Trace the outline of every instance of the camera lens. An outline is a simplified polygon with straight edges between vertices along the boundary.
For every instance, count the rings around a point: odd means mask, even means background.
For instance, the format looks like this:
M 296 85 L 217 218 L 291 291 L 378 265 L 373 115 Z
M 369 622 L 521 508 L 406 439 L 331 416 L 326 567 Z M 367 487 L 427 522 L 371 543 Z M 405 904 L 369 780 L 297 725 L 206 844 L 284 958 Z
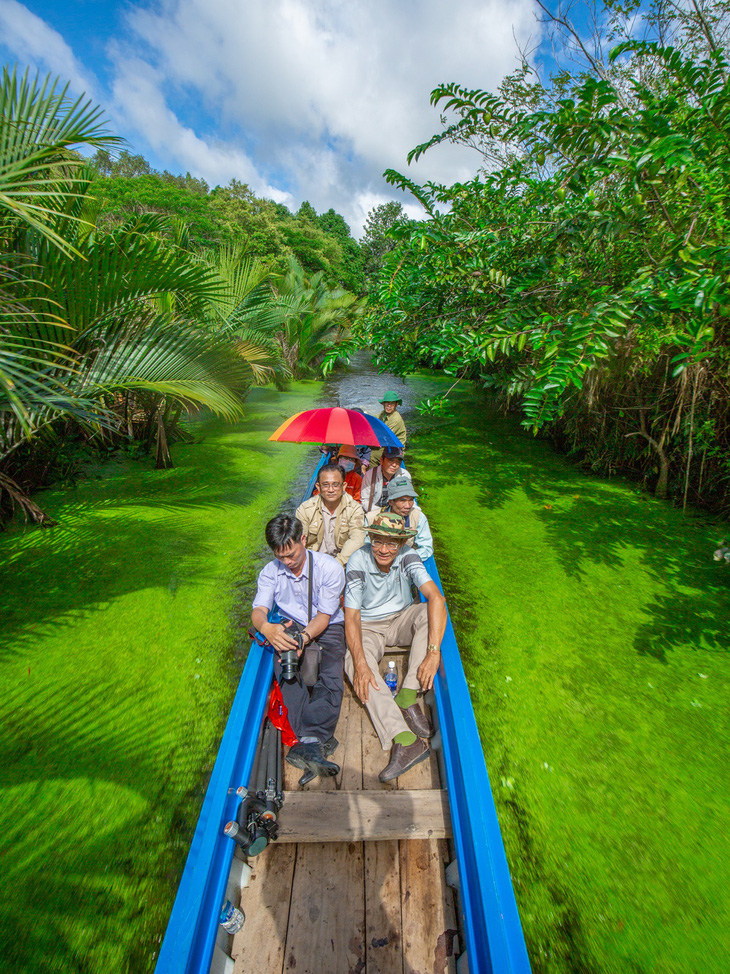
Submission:
M 299 669 L 299 658 L 296 649 L 282 651 L 280 655 L 283 679 L 288 682 L 295 680 Z

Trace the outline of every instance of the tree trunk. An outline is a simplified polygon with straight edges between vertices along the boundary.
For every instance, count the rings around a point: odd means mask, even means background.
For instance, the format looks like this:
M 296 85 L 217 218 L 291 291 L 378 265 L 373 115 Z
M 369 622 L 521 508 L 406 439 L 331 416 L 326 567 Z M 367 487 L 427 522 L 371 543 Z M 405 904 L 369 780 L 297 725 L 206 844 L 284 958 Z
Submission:
M 158 410 L 157 417 L 156 459 L 156 469 L 171 469 L 174 465 L 168 447 L 164 421 L 164 399 Z

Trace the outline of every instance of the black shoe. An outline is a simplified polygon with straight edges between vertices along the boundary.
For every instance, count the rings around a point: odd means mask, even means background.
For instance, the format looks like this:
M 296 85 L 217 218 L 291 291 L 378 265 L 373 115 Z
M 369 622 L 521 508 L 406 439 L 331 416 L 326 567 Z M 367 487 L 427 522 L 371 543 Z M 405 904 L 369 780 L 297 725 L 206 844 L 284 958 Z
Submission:
M 339 744 L 338 740 L 333 736 L 326 741 L 322 744 L 322 750 L 325 757 L 329 757 L 337 748 Z
M 418 737 L 415 742 L 409 745 L 394 744 L 391 753 L 391 760 L 379 775 L 379 780 L 384 783 L 400 776 L 414 766 L 427 758 L 431 753 L 428 744 Z
M 337 748 L 339 744 L 336 738 L 333 736 L 322 744 L 322 752 L 325 757 L 329 757 Z M 318 776 L 310 770 L 306 770 L 298 782 L 299 786 L 304 786 Z
M 290 748 L 286 758 L 287 762 L 296 767 L 305 771 L 311 771 L 316 775 L 324 777 L 334 776 L 339 773 L 340 767 L 336 763 L 326 760 L 323 751 L 323 746 L 320 742 L 305 743 L 298 743 Z

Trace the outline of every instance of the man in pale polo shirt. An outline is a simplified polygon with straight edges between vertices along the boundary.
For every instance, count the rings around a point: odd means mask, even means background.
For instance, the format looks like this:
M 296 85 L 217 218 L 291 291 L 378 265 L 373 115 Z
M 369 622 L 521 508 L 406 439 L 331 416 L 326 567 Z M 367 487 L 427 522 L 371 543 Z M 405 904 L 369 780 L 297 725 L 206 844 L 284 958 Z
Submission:
M 344 568 L 350 555 L 365 543 L 364 515 L 363 508 L 346 490 L 344 470 L 336 463 L 328 463 L 319 470 L 317 480 L 319 492 L 302 503 L 296 511 L 296 516 L 303 525 L 305 542 L 308 549 L 325 552 L 338 560 Z
M 307 686 L 298 680 L 281 682 L 281 691 L 291 727 L 299 742 L 290 748 L 285 760 L 294 766 L 306 770 L 303 779 L 309 780 L 316 775 L 327 777 L 339 773 L 339 765 L 326 759 L 338 745 L 333 736 L 340 711 L 343 693 L 344 621 L 340 600 L 345 581 L 344 570 L 335 559 L 323 552 L 308 551 L 304 542 L 301 523 L 297 518 L 282 514 L 271 519 L 266 526 L 266 541 L 276 557 L 260 571 L 251 619 L 254 626 L 274 648 L 274 674 L 278 680 L 281 674 L 280 652 L 297 648 L 297 643 L 288 635 L 284 624 L 268 621 L 269 614 L 275 603 L 281 617 L 303 626 L 304 647 L 316 641 L 322 650 L 318 678 L 310 694 Z M 309 606 L 311 568 L 311 613 Z
M 385 782 L 397 777 L 429 756 L 430 749 L 425 739 L 433 732 L 417 701 L 418 692 L 430 689 L 440 663 L 440 648 L 447 620 L 445 599 L 425 568 L 419 555 L 405 544 L 417 530 L 406 528 L 404 517 L 387 511 L 378 515 L 367 529 L 371 540 L 351 556 L 347 566 L 345 596 L 345 628 L 348 650 L 345 660 L 345 671 L 358 697 L 367 708 L 384 750 L 392 748 L 390 760 L 378 777 Z M 411 646 L 406 676 L 399 693 L 393 697 L 378 669 L 386 648 Z M 411 583 L 416 585 L 427 601 L 416 604 L 412 602 Z

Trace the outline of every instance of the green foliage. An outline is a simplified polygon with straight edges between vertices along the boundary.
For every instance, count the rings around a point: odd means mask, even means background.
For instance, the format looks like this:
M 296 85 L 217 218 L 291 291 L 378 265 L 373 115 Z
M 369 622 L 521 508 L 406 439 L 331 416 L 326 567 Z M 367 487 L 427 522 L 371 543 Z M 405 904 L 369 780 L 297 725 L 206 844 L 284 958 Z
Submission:
M 174 435 L 182 411 L 205 406 L 230 420 L 242 416 L 243 400 L 251 385 L 285 373 L 271 331 L 282 315 L 272 313 L 275 303 L 265 269 L 231 249 L 222 249 L 214 260 L 202 260 L 188 250 L 187 227 L 146 212 L 112 225 L 99 226 L 97 202 L 90 197 L 91 171 L 78 156 L 69 156 L 68 146 L 112 143 L 98 126 L 98 110 L 68 103 L 52 83 L 20 82 L 6 73 L 0 95 L 5 109 L 0 121 L 0 233 L 4 255 L 0 270 L 0 472 L 3 493 L 35 515 L 8 474 L 22 474 L 32 464 L 34 445 L 40 436 L 57 444 L 59 424 L 113 446 L 121 437 L 156 439 L 158 466 L 170 465 L 167 435 Z
M 730 416 L 720 391 L 728 382 L 727 317 L 730 306 L 730 236 L 726 202 L 730 192 L 730 60 L 716 48 L 697 61 L 679 49 L 648 42 L 629 42 L 615 48 L 607 65 L 560 78 L 546 90 L 524 65 L 496 94 L 445 84 L 432 92 L 432 102 L 456 120 L 410 154 L 415 159 L 443 140 L 474 145 L 489 163 L 472 181 L 451 186 L 418 185 L 393 170 L 385 174 L 392 184 L 413 194 L 425 207 L 430 219 L 391 230 L 397 246 L 386 255 L 368 330 L 381 362 L 400 372 L 427 363 L 482 377 L 485 385 L 509 401 L 517 396 L 529 427 L 536 431 L 549 424 L 579 450 L 592 441 L 587 429 L 599 421 L 619 428 L 612 445 L 616 465 L 656 467 L 658 492 L 666 492 L 672 466 L 690 465 L 695 424 L 713 417 L 723 450 L 727 451 Z
M 308 447 L 266 440 L 282 417 L 310 407 L 322 386 L 306 382 L 283 394 L 267 387 L 251 390 L 243 422 L 231 425 L 207 415 L 189 424 L 197 442 L 175 447 L 175 469 L 152 474 L 150 458 L 129 459 L 117 453 L 87 464 L 77 485 L 44 492 L 43 503 L 62 526 L 43 533 L 12 524 L 0 537 L 0 640 L 2 791 L 0 827 L 8 840 L 2 861 L 6 882 L 0 892 L 0 936 L 3 974 L 66 972 L 152 974 L 209 777 L 248 646 L 245 621 L 261 560 L 264 520 L 290 495 Z M 27 910 L 42 889 L 44 919 L 28 937 Z M 52 877 L 39 850 L 53 846 Z
M 342 288 L 328 289 L 322 272 L 310 275 L 294 258 L 290 258 L 288 272 L 275 281 L 283 323 L 276 336 L 284 362 L 296 377 L 311 375 L 320 369 L 325 374 L 330 372 L 339 358 L 348 356 L 354 347 L 352 342 L 348 341 L 350 330 L 364 312 L 365 302 Z
M 406 221 L 401 202 L 391 201 L 384 204 L 380 204 L 368 213 L 362 245 L 364 269 L 369 291 L 373 290 L 383 267 L 385 255 L 395 247 L 395 240 L 389 231 L 394 227 Z

